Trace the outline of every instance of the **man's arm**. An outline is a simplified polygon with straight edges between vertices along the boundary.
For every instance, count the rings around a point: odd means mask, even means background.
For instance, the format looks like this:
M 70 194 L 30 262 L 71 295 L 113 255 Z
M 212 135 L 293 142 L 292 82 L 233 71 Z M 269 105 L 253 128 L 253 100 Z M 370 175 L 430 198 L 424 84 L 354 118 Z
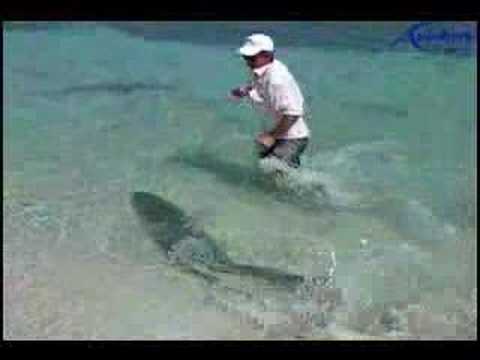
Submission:
M 293 124 L 298 120 L 299 116 L 283 115 L 283 116 L 275 128 L 269 131 L 259 134 L 256 139 L 257 142 L 267 147 L 271 147 L 275 142 L 276 139 L 281 137 L 286 134 Z
M 268 132 L 272 137 L 276 139 L 281 137 L 284 136 L 297 120 L 298 120 L 299 116 L 285 115 L 283 115 L 281 119 L 275 127 L 275 128 Z

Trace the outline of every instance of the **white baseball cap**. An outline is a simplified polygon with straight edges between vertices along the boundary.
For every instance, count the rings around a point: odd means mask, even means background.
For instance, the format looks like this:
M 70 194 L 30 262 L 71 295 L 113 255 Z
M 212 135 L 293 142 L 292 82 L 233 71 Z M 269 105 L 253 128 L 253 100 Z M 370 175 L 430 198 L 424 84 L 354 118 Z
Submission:
M 246 38 L 244 43 L 242 47 L 238 49 L 238 53 L 243 56 L 253 56 L 257 54 L 262 51 L 266 51 L 273 52 L 274 48 L 273 40 L 269 36 L 262 34 L 252 34 Z

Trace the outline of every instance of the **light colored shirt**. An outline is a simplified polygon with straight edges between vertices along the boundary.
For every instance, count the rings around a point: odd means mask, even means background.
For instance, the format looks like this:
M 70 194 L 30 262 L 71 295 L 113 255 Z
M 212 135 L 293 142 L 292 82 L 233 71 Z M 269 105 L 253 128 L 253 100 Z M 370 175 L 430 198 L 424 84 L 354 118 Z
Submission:
M 310 131 L 304 120 L 304 99 L 297 83 L 288 69 L 283 63 L 276 59 L 274 61 L 262 67 L 253 70 L 253 74 L 252 89 L 249 93 L 249 97 L 255 107 L 267 112 L 273 117 L 274 121 L 278 123 L 284 115 L 300 116 L 297 120 L 282 138 L 285 139 L 293 139 L 309 137 Z

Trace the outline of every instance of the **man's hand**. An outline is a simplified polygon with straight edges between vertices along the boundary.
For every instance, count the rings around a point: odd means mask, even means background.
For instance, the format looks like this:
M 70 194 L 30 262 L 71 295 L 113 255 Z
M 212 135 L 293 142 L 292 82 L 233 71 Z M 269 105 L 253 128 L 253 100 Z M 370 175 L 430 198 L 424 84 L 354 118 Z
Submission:
M 265 133 L 258 134 L 256 137 L 256 142 L 268 148 L 270 148 L 275 142 L 275 138 L 268 133 L 264 132 Z
M 238 87 L 230 91 L 230 98 L 236 99 L 240 99 L 248 95 L 248 94 L 251 89 L 251 87 L 249 86 L 245 86 L 241 87 Z

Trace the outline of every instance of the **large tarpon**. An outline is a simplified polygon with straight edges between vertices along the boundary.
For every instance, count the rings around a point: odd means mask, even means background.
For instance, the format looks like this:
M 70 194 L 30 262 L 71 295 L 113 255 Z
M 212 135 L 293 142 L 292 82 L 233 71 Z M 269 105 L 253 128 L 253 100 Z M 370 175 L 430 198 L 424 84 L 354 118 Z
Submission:
M 147 233 L 160 247 L 164 254 L 171 263 L 197 275 L 212 283 L 219 282 L 218 274 L 229 274 L 262 280 L 270 286 L 283 288 L 294 292 L 307 280 L 305 276 L 267 267 L 235 263 L 228 256 L 207 233 L 192 226 L 192 219 L 180 208 L 168 201 L 158 196 L 144 192 L 134 192 L 131 198 L 132 205 Z M 325 286 L 332 283 L 333 269 L 327 273 L 309 277 L 308 280 L 316 286 Z

